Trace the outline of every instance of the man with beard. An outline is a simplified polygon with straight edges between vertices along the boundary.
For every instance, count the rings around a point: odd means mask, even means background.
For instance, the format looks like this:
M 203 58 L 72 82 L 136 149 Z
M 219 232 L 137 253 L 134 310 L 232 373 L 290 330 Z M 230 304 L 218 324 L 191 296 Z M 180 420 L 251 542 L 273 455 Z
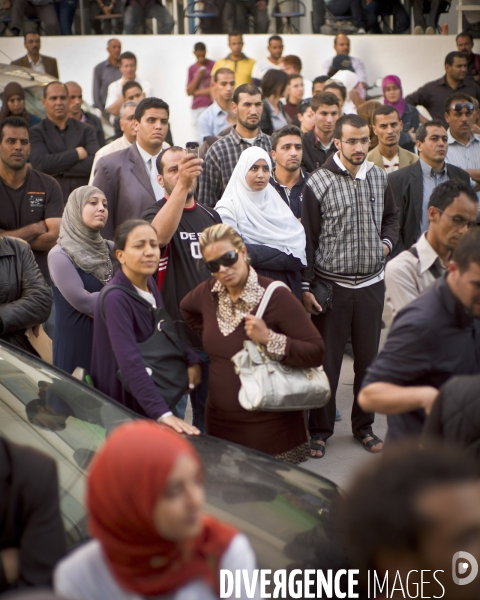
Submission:
M 198 285 L 209 278 L 211 274 L 207 269 L 201 255 L 199 241 L 201 233 L 205 228 L 221 222 L 221 218 L 214 210 L 196 202 L 194 195 L 198 178 L 202 172 L 202 161 L 193 154 L 187 154 L 182 147 L 174 146 L 163 151 L 157 158 L 158 181 L 164 190 L 164 197 L 151 206 L 143 213 L 142 218 L 152 223 L 157 232 L 159 244 L 162 250 L 159 268 L 158 285 L 161 290 L 167 311 L 176 322 L 181 339 L 196 350 L 202 360 L 202 383 L 190 393 L 193 412 L 193 424 L 204 432 L 204 416 L 206 400 L 208 393 L 208 373 L 209 359 L 202 347 L 201 339 L 183 323 L 179 308 L 180 301 Z
M 221 197 L 224 191 L 243 150 L 253 145 L 263 148 L 268 154 L 271 150 L 271 142 L 270 137 L 262 132 L 259 125 L 263 110 L 263 98 L 259 89 L 251 84 L 243 84 L 235 89 L 232 100 L 232 110 L 237 119 L 237 125 L 233 127 L 230 133 L 214 143 L 206 154 L 203 172 L 200 179 L 199 198 L 205 205 L 213 207 Z

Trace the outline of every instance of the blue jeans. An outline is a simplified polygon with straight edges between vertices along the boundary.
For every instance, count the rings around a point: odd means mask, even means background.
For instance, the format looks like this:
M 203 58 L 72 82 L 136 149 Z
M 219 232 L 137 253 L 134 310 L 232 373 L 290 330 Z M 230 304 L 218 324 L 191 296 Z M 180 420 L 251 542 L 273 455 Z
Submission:
M 209 391 L 209 372 L 210 360 L 208 354 L 203 350 L 196 350 L 196 352 L 202 361 L 201 365 L 202 377 L 201 384 L 194 389 L 190 394 L 190 398 L 192 406 L 193 418 L 193 423 L 203 434 L 205 431 L 205 416 L 206 402 Z
M 136 6 L 128 5 L 125 10 L 124 19 L 124 34 L 136 34 L 140 24 L 142 24 L 143 32 L 145 29 L 145 20 L 148 18 L 154 18 L 160 21 L 161 25 L 158 31 L 159 34 L 170 34 L 174 26 L 175 22 L 173 18 L 166 8 L 166 7 L 158 3 L 146 9 L 146 11 Z
M 72 35 L 72 26 L 77 6 L 77 0 L 54 0 L 54 5 L 60 27 L 61 35 Z
M 181 397 L 179 401 L 172 410 L 173 415 L 177 417 L 177 418 L 184 419 L 187 405 L 188 401 L 188 394 L 186 394 Z
M 339 17 L 344 16 L 352 16 L 354 23 L 357 28 L 362 28 L 366 29 L 367 26 L 365 18 L 365 12 L 362 8 L 361 0 L 330 0 L 327 5 L 328 10 L 335 16 Z

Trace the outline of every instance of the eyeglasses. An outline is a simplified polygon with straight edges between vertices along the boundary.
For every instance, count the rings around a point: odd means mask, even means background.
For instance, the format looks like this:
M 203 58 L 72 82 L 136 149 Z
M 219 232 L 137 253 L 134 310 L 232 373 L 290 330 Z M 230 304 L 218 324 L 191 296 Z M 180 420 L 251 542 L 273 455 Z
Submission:
M 452 216 L 437 208 L 438 211 L 449 219 L 457 230 L 466 227 L 470 229 L 477 225 L 476 221 L 469 221 L 461 217 L 457 216 Z
M 467 103 L 458 103 L 452 106 L 451 105 L 451 110 L 453 110 L 456 112 L 461 112 L 464 107 L 467 111 L 473 112 L 474 108 L 473 104 L 469 102 L 465 102 Z
M 238 250 L 230 250 L 218 258 L 210 261 L 205 261 L 206 266 L 208 270 L 212 273 L 216 273 L 219 271 L 221 266 L 229 267 L 233 265 L 237 262 L 239 257 Z
M 360 143 L 363 146 L 367 145 L 371 142 L 370 138 L 360 138 L 362 139 L 357 139 L 339 140 L 342 142 L 350 146 L 355 146 Z

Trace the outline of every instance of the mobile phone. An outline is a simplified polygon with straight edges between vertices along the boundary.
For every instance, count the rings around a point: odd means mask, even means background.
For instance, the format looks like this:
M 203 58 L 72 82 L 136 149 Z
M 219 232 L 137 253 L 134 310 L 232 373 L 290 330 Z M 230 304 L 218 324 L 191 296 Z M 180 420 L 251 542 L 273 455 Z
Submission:
M 195 141 L 191 142 L 187 142 L 186 147 L 187 154 L 188 153 L 195 154 L 198 159 L 199 155 L 199 143 Z

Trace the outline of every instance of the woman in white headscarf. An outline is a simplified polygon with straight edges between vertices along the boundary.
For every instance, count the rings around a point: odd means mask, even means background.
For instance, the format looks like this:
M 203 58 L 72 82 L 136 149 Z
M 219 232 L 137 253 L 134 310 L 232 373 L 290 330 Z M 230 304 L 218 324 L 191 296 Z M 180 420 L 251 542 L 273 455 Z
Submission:
M 360 104 L 365 101 L 365 91 L 359 77 L 355 72 L 348 70 L 339 70 L 332 77 L 332 81 L 337 82 L 344 86 L 346 89 L 347 97 L 343 106 L 342 109 L 343 114 L 356 114 L 356 107 Z M 327 87 L 329 82 L 328 81 L 325 87 Z
M 258 274 L 285 282 L 290 287 L 297 297 L 301 299 L 301 270 L 306 264 L 306 238 L 304 228 L 274 188 L 269 182 L 272 171 L 271 159 L 265 150 L 253 145 L 242 153 L 221 199 L 215 207 L 223 222 L 234 228 L 240 235 L 246 245 L 251 262 Z
M 64 211 L 57 245 L 48 254 L 48 265 L 52 283 L 55 308 L 55 330 L 53 344 L 53 364 L 70 373 L 78 366 L 90 370 L 93 335 L 93 317 L 95 305 L 101 289 L 113 276 L 111 253 L 113 242 L 107 242 L 99 233 L 106 223 L 108 215 L 106 196 L 95 186 L 81 186 L 70 194 Z

